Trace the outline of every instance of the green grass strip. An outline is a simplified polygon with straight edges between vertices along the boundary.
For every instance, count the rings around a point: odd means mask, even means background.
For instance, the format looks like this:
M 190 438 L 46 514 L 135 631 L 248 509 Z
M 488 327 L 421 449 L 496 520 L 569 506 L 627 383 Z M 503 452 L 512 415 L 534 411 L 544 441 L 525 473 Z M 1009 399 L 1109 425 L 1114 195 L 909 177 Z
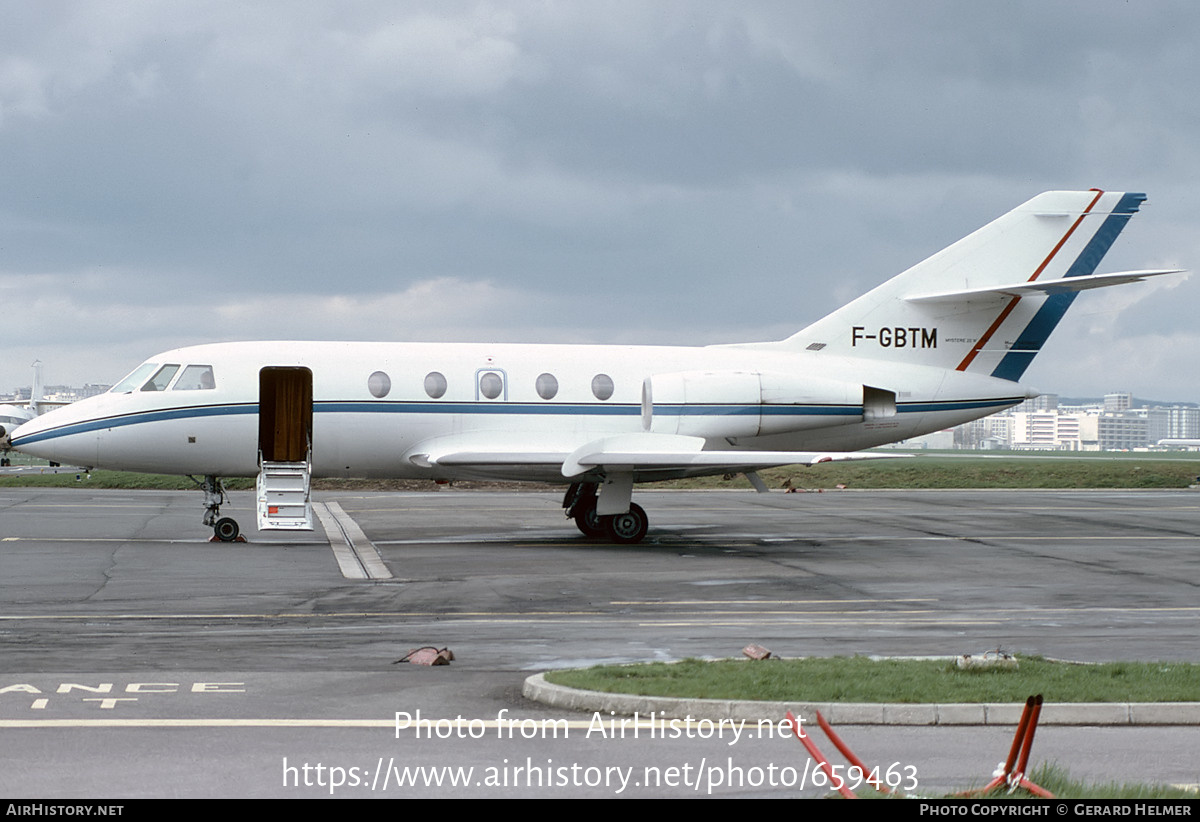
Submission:
M 819 464 L 810 468 L 795 466 L 764 470 L 760 474 L 769 488 L 830 489 L 843 485 L 849 488 L 880 489 L 1057 488 L 1185 488 L 1196 483 L 1200 472 L 1200 461 L 1193 455 L 1076 455 L 1053 457 L 1012 456 L 1008 458 L 983 457 L 960 451 L 961 456 L 920 455 L 909 458 Z M 665 486 L 681 488 L 748 487 L 740 475 L 726 478 L 702 478 L 676 481 Z
M 17 475 L 0 476 L 0 487 L 84 487 L 92 489 L 161 490 L 195 490 L 199 488 L 198 484 L 185 476 L 161 475 L 98 470 L 88 473 L 65 467 L 56 469 L 46 467 L 38 469 L 44 473 L 25 473 Z M 252 478 L 232 478 L 224 480 L 227 490 L 240 490 L 253 489 L 256 481 Z
M 1016 670 L 999 668 L 962 670 L 946 660 L 876 660 L 861 656 L 791 660 L 770 659 L 756 662 L 737 660 L 708 661 L 689 659 L 682 662 L 600 667 L 547 673 L 547 680 L 560 685 L 596 691 L 667 697 L 810 702 L 968 703 L 1023 702 L 1030 693 L 1041 693 L 1047 702 L 1200 702 L 1200 665 L 1175 662 L 1148 663 L 1120 662 L 1090 665 L 1055 662 L 1038 657 L 1022 657 Z
M 822 464 L 809 468 L 795 466 L 764 470 L 760 474 L 770 488 L 833 489 L 840 485 L 860 489 L 975 489 L 1001 488 L 1120 489 L 1181 489 L 1198 483 L 1200 460 L 1194 452 L 1150 454 L 1077 453 L 1060 456 L 1011 455 L 986 457 L 958 451 L 956 456 L 923 453 L 911 458 Z M 188 478 L 97 470 L 75 482 L 76 471 L 42 468 L 43 474 L 0 475 L 0 487 L 66 487 L 85 483 L 92 488 L 187 490 L 196 486 Z M 749 484 L 740 474 L 671 481 L 645 487 L 696 489 L 749 489 Z M 387 487 L 378 481 L 331 480 L 319 480 L 321 490 Z M 233 489 L 253 488 L 253 479 L 227 479 L 226 486 Z M 32 459 L 13 453 L 13 464 L 36 464 Z M 418 484 L 432 488 L 432 481 Z

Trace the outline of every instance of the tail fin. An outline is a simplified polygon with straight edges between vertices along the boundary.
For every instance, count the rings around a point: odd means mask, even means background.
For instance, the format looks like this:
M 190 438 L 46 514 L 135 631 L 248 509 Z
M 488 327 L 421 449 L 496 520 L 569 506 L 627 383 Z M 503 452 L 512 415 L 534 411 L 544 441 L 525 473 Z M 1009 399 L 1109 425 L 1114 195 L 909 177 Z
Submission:
M 1080 290 L 1135 280 L 1163 272 L 1129 272 L 1118 275 L 1092 275 L 1124 226 L 1145 199 L 1145 194 L 1092 191 L 1043 193 L 785 340 L 784 347 L 931 365 L 1018 381 Z

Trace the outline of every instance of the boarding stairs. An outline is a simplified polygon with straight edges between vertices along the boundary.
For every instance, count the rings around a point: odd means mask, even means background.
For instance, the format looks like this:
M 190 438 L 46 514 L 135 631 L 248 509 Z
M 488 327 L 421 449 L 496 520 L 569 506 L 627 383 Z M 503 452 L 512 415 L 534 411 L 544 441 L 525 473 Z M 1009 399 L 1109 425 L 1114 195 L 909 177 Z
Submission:
M 310 496 L 311 450 L 304 461 L 292 462 L 260 460 L 260 472 L 256 480 L 258 530 L 313 530 L 313 517 Z

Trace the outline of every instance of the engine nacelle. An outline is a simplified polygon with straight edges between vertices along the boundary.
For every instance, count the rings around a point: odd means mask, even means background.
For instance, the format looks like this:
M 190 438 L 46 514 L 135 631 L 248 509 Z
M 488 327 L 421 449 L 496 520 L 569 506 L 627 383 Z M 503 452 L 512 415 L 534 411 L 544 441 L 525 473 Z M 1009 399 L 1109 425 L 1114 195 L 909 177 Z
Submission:
M 642 395 L 642 421 L 644 430 L 657 433 L 714 438 L 752 437 L 855 423 L 894 416 L 896 412 L 895 392 L 821 377 L 803 377 L 777 372 L 693 371 L 653 375 L 644 381 Z

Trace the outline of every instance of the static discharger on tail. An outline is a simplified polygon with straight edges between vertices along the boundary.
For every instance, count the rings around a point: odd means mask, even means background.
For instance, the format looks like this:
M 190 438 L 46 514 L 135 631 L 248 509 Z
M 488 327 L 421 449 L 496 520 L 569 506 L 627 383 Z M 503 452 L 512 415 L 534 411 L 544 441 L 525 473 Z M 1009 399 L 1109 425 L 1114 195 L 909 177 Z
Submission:
M 564 507 L 583 533 L 623 543 L 640 542 L 649 527 L 645 511 L 631 500 L 634 483 L 743 471 L 764 491 L 753 471 L 773 466 L 880 457 L 859 451 L 971 421 L 1037 395 L 1017 383 L 1079 292 L 1174 272 L 1155 270 L 1096 275 L 1097 266 L 1145 195 L 1094 191 L 1043 193 L 783 341 L 699 347 L 321 342 L 240 342 L 185 347 L 153 356 L 108 392 L 28 421 L 11 437 L 13 447 L 54 461 L 123 470 L 204 476 L 206 520 L 220 539 L 233 540 L 241 529 L 233 519 L 220 517 L 221 477 L 257 476 L 259 529 L 311 529 L 310 477 L 335 477 L 529 480 L 567 484 Z

